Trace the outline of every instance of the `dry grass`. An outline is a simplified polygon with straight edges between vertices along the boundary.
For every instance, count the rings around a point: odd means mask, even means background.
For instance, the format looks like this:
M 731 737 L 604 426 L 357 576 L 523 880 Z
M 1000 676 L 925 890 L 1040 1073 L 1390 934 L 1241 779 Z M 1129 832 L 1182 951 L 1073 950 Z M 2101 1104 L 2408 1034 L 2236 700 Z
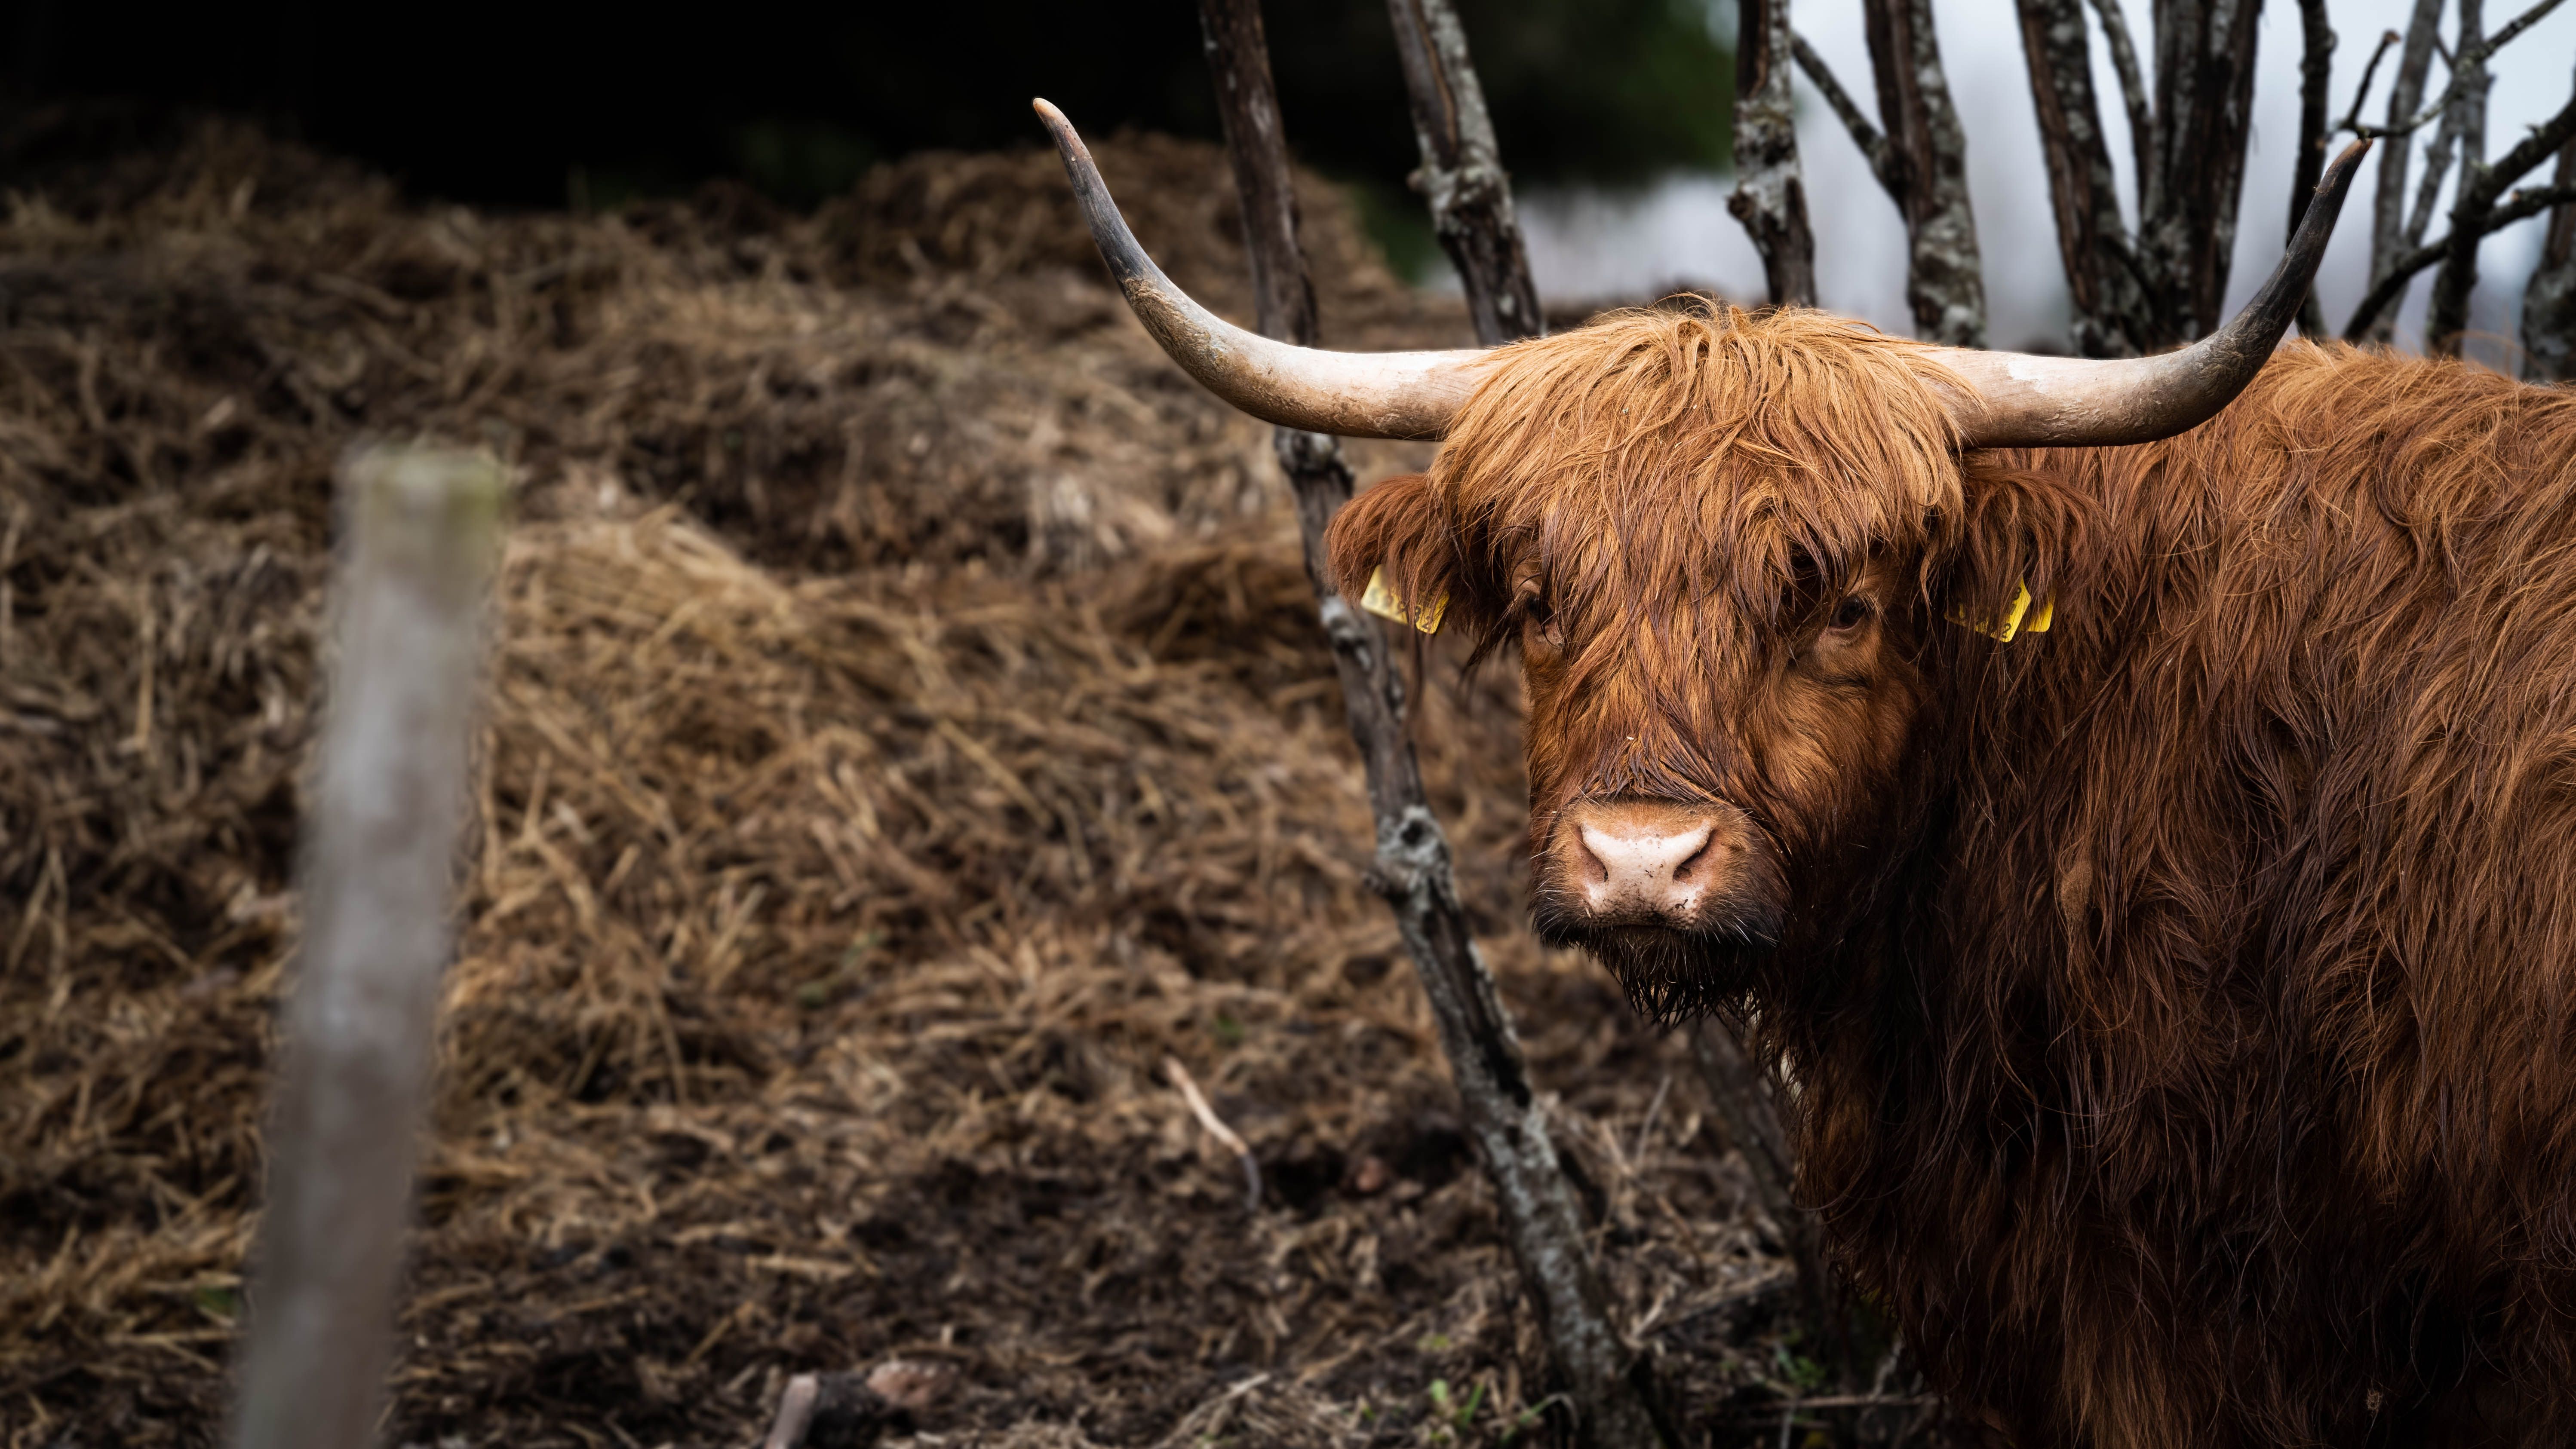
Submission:
M 1366 811 L 1262 430 L 1220 408 L 1164 365 L 1097 277 L 1049 157 L 921 157 L 806 220 L 725 191 L 600 219 L 409 209 L 381 185 L 242 132 L 210 127 L 181 148 L 14 196 L 0 243 L 0 1444 L 204 1444 L 216 1435 L 260 1164 L 258 1112 L 294 917 L 293 842 L 311 718 L 330 462 L 356 436 L 422 436 L 487 445 L 523 480 L 501 590 L 492 688 L 395 1418 L 403 1442 L 530 1446 L 749 1442 L 788 1373 L 929 1364 L 925 1444 L 1493 1443 L 1545 1395 L 1543 1360 L 1454 1114 L 1429 1023 L 1383 910 L 1360 886 Z M 1675 1045 L 1639 1028 L 1583 962 L 1541 956 L 1518 935 L 1516 715 L 1507 682 L 1435 686 L 1420 731 L 1465 878 L 1593 1211 L 1627 1323 L 1715 1436 L 1770 1361 L 1758 1290 L 1779 1278 Z M 1219 155 L 1142 137 L 1102 147 L 1102 165 L 1185 285 L 1242 310 Z M 1464 318 L 1392 283 L 1321 187 L 1308 201 L 1332 336 L 1375 345 L 1456 343 Z M 1273 1191 L 1258 1214 L 1157 1065 L 1178 1056 L 1259 1156 Z M 1362 458 L 1379 474 L 1412 461 L 1391 444 Z

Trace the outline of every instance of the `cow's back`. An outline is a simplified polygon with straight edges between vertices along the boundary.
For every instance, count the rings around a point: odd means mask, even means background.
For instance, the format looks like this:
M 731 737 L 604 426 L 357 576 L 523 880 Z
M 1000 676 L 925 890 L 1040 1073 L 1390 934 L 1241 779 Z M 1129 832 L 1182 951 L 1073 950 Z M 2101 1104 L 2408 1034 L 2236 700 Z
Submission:
M 1944 821 L 1904 921 L 1875 948 L 1880 1011 L 1944 1050 L 1814 1062 L 1815 1100 L 1874 1101 L 1870 1115 L 1810 1114 L 1811 1192 L 1931 1355 L 2023 1427 L 2106 1443 L 2413 1440 L 2472 1396 L 2556 1443 L 2576 1436 L 2576 960 L 2576 391 L 2535 389 L 2453 365 L 2294 346 L 2218 420 L 2166 444 L 2013 459 L 2099 510 L 2065 568 L 2051 632 L 2001 647 L 1963 635 L 1942 642 L 1956 679 Z

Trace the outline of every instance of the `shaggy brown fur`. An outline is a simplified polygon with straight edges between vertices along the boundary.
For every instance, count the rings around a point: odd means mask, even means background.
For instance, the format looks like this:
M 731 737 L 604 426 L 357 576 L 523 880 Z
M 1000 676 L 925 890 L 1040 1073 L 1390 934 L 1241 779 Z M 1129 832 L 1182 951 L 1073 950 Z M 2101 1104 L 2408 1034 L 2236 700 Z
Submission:
M 1530 677 L 1532 814 L 1542 926 L 1598 949 L 1648 1010 L 1737 1013 L 1797 1081 L 1802 1181 L 1857 1285 L 1888 1303 L 1926 1367 L 1960 1404 L 2025 1446 L 2576 1443 L 2576 396 L 2444 363 L 2294 344 L 2217 420 L 2153 446 L 1958 457 L 1926 352 L 1821 315 L 1638 312 L 1515 349 L 1459 421 L 1429 475 L 1371 489 L 1334 526 L 1335 567 L 1348 588 L 1382 564 L 1410 597 L 1439 595 L 1487 647 L 1518 642 Z M 1565 806 L 1602 795 L 1722 802 L 1751 816 L 1776 850 L 1781 887 L 1769 931 L 1694 922 L 1651 949 L 1594 938 L 1550 889 Z M 2054 629 L 2002 645 L 1947 618 L 1992 616 L 2021 581 L 2056 605 Z

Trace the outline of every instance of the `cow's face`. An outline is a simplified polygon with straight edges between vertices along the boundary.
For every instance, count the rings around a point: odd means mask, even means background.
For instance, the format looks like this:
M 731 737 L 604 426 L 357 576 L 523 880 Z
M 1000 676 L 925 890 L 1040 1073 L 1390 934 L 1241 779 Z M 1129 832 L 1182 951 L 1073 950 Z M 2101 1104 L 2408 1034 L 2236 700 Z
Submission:
M 1518 632 L 1528 694 L 1527 759 L 1533 801 L 1529 832 L 1534 920 L 1543 939 L 1588 947 L 1649 1008 L 1666 1014 L 1742 988 L 1746 954 L 1771 950 L 1790 929 L 1792 910 L 1815 907 L 1878 833 L 1926 689 L 1915 658 L 1922 617 L 1912 559 L 1887 549 L 1845 579 L 1783 579 L 1777 609 L 1750 612 L 1719 597 L 1683 603 L 1650 620 L 1615 606 L 1552 606 L 1544 571 L 1532 568 Z
M 1940 410 L 1906 346 L 1831 324 L 1820 339 L 1770 336 L 1797 318 L 1727 328 L 1703 314 L 1647 313 L 1626 321 L 1637 343 L 1604 367 L 1597 342 L 1581 376 L 1548 375 L 1549 343 L 1534 344 L 1471 403 L 1429 474 L 1372 488 L 1334 525 L 1334 560 L 1347 587 L 1383 568 L 1394 591 L 1422 604 L 1446 594 L 1449 615 L 1491 652 L 1518 650 L 1525 672 L 1534 918 L 1544 938 L 1585 946 L 1615 972 L 1642 1009 L 1669 1016 L 1736 995 L 1752 983 L 1755 958 L 1821 920 L 1883 839 L 1916 723 L 1928 698 L 1921 648 L 1933 616 L 1926 581 L 1957 511 L 1959 474 Z

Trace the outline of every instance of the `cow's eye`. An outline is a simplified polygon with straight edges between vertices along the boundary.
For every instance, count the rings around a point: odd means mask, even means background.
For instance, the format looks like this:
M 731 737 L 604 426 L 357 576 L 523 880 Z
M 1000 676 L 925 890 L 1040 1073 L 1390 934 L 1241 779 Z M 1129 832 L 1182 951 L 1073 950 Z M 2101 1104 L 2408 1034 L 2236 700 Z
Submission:
M 1842 600 L 1833 613 L 1830 623 L 1831 628 L 1838 631 L 1846 631 L 1856 628 L 1867 620 L 1873 611 L 1871 603 L 1863 596 L 1853 595 Z
M 1561 649 L 1563 645 L 1562 631 L 1545 598 L 1535 585 L 1523 585 L 1518 602 L 1518 608 L 1527 628 L 1535 632 L 1549 647 Z

